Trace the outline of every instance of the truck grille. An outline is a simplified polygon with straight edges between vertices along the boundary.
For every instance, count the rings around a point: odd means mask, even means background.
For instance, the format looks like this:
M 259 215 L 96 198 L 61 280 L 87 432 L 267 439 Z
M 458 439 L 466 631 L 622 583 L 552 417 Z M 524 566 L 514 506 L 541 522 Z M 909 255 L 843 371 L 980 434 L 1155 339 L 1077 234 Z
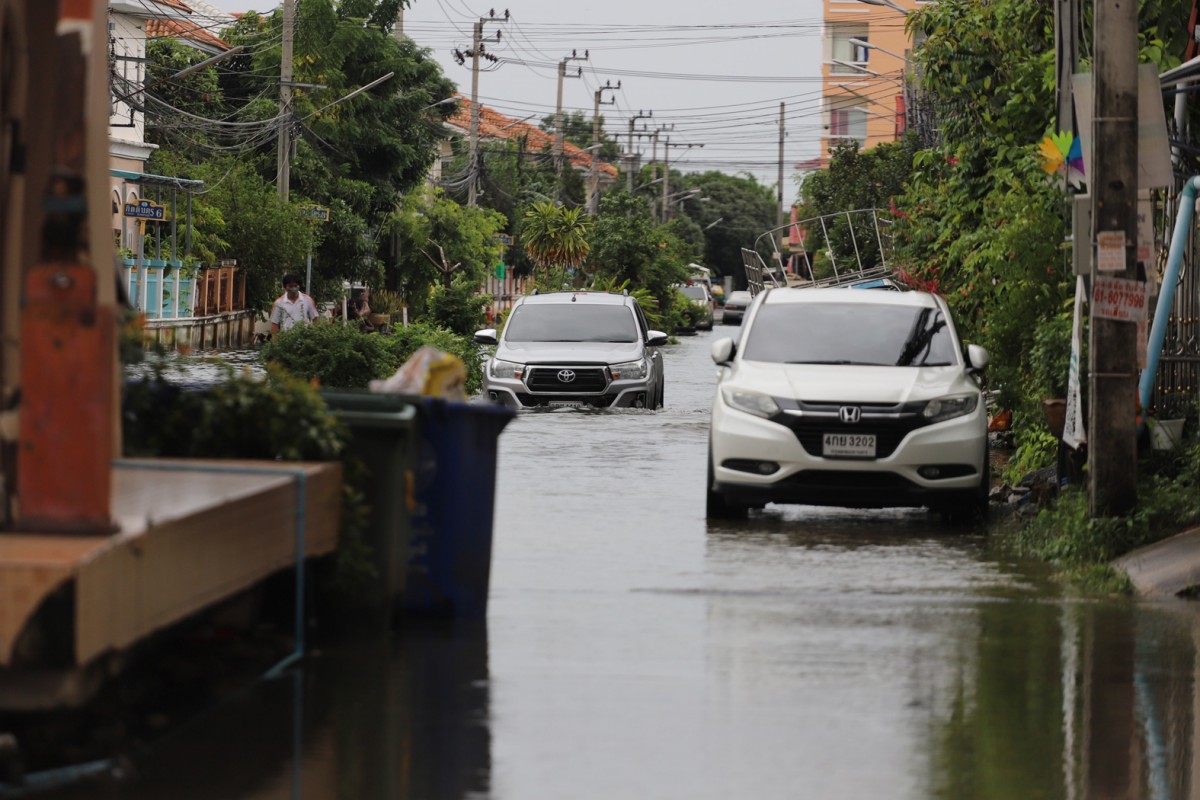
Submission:
M 572 394 L 594 394 L 603 392 L 609 386 L 606 367 L 562 365 L 529 366 L 525 382 L 530 392 L 539 393 Z

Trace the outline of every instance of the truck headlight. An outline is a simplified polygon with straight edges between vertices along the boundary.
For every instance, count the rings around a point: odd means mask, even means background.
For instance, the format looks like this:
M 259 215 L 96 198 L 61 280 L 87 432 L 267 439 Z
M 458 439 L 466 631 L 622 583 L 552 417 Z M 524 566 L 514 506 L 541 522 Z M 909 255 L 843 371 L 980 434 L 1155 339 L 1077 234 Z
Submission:
M 760 417 L 769 418 L 774 416 L 780 412 L 780 408 L 773 398 L 766 394 L 733 388 L 722 388 L 722 395 L 727 405 L 738 410 Z
M 978 403 L 978 394 L 963 394 L 933 399 L 927 403 L 921 415 L 931 422 L 939 422 L 958 417 L 968 415 L 974 411 Z
M 510 362 L 497 359 L 491 359 L 489 370 L 491 377 L 505 379 L 522 379 L 523 375 L 524 365 L 519 363 Z
M 648 376 L 649 370 L 648 362 L 644 359 L 612 365 L 610 368 L 613 380 L 621 380 L 642 379 Z

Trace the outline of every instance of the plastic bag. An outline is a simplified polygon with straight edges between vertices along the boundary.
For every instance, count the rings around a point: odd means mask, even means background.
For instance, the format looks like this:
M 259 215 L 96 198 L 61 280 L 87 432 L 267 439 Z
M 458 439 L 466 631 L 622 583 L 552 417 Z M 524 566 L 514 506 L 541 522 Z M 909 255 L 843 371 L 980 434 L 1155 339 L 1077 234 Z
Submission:
M 380 393 L 415 394 L 465 402 L 466 367 L 458 357 L 439 350 L 429 345 L 420 347 L 389 379 L 369 381 L 369 391 Z

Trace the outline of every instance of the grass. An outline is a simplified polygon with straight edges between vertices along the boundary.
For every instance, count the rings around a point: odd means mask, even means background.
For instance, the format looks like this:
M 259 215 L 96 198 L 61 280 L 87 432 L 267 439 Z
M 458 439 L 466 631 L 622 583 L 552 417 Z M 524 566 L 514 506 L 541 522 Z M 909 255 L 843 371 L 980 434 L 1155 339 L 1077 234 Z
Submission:
M 1053 564 L 1071 585 L 1085 593 L 1132 593 L 1132 584 L 1124 573 L 1109 566 L 1112 560 L 1133 550 L 1166 538 L 1200 523 L 1200 442 L 1192 438 L 1188 447 L 1172 451 L 1148 451 L 1140 458 L 1136 508 L 1127 517 L 1093 518 L 1089 516 L 1087 490 L 1081 487 L 1067 490 L 1037 514 L 1002 532 L 1001 543 L 1020 555 L 1034 557 Z

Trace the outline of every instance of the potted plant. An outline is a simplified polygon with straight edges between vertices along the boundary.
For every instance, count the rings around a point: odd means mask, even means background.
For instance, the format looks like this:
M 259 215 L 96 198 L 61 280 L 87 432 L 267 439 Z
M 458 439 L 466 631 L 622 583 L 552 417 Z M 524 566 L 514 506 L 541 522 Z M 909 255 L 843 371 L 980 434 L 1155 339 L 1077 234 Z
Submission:
M 371 292 L 370 299 L 371 310 L 373 315 L 386 315 L 387 319 L 383 322 L 398 322 L 403 312 L 403 301 L 400 295 L 396 292 L 388 290 L 377 290 Z M 372 324 L 380 325 L 372 318 Z

